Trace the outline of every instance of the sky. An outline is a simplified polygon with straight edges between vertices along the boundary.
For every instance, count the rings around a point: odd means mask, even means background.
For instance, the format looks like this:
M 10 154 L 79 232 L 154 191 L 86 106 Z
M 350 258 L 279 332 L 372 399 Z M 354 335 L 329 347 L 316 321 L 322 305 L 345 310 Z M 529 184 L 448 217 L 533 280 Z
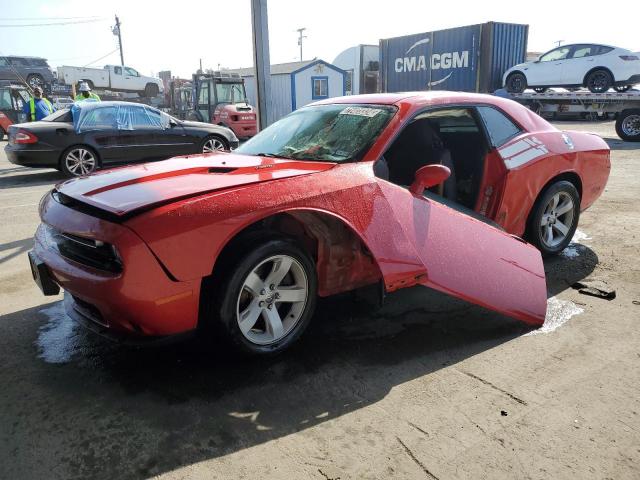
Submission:
M 108 63 L 119 63 L 116 40 L 111 31 L 116 13 L 122 23 L 122 39 L 125 63 L 147 75 L 170 69 L 173 75 L 189 78 L 202 61 L 204 68 L 232 68 L 252 66 L 250 0 L 184 0 L 177 2 L 130 0 L 115 0 L 96 2 L 85 0 L 0 0 L 0 55 L 29 55 L 46 57 L 53 68 L 64 65 L 101 67 Z M 554 47 L 557 41 L 604 43 L 640 51 L 640 35 L 638 29 L 640 2 L 617 3 L 611 8 L 599 6 L 595 12 L 587 2 L 537 0 L 533 2 L 459 0 L 455 3 L 450 1 L 404 0 L 381 1 L 375 0 L 268 0 L 268 9 L 271 64 L 300 60 L 296 29 L 306 27 L 303 49 L 303 59 L 320 58 L 331 63 L 341 51 L 358 44 L 377 44 L 380 39 L 491 21 L 529 24 L 529 51 L 543 52 Z M 77 22 L 76 17 L 95 17 L 97 21 L 54 26 L 12 27 L 26 23 Z

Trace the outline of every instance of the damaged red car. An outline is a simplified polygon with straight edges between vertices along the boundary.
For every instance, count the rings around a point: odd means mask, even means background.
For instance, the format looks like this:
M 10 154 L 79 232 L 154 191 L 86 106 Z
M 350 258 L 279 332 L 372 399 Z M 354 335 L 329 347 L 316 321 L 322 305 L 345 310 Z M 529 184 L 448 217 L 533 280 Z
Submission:
M 581 213 L 602 194 L 610 171 L 609 148 L 599 136 L 577 132 L 562 132 L 516 102 L 484 95 L 442 92 L 346 96 L 325 100 L 300 109 L 272 125 L 232 153 L 200 155 L 108 170 L 62 183 L 42 199 L 34 249 L 29 254 L 34 278 L 46 295 L 64 290 L 67 313 L 100 334 L 129 341 L 156 340 L 209 328 L 241 350 L 253 354 L 278 353 L 296 341 L 312 319 L 316 299 L 378 283 L 384 293 L 416 285 L 429 287 L 537 326 L 544 322 L 547 296 L 542 256 L 559 252 L 569 244 Z

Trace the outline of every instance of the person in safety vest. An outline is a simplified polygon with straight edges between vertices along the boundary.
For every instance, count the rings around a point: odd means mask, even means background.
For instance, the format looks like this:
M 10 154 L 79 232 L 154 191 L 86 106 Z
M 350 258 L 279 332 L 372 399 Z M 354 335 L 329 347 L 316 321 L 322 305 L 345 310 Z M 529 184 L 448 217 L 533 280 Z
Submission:
M 92 93 L 89 84 L 86 82 L 81 82 L 79 88 L 79 94 L 75 97 L 74 101 L 78 102 L 79 101 L 90 100 L 97 101 L 101 101 L 100 97 L 96 94 Z
M 23 110 L 26 115 L 27 115 L 28 121 L 38 121 L 49 115 L 55 111 L 54 106 L 47 99 L 43 97 L 43 91 L 41 87 L 37 86 L 33 88 L 33 94 L 29 101 L 25 103 Z

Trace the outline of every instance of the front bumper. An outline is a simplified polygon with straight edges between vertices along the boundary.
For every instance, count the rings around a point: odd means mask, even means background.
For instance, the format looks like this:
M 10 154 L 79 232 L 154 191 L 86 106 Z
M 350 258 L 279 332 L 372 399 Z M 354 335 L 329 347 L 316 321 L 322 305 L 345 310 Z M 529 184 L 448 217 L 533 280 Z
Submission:
M 60 155 L 61 152 L 51 149 L 23 148 L 25 147 L 21 145 L 6 144 L 5 151 L 8 161 L 14 164 L 28 167 L 57 168 Z
M 99 219 L 71 209 L 58 203 L 48 194 L 41 204 L 41 217 L 43 221 L 36 233 L 33 255 L 44 264 L 52 280 L 68 293 L 67 312 L 74 318 L 102 335 L 114 338 L 130 338 L 137 341 L 146 337 L 163 337 L 190 332 L 196 329 L 198 322 L 200 287 L 200 279 L 191 281 L 176 281 L 169 277 L 156 258 L 146 245 L 135 233 L 125 226 Z M 96 239 L 115 245 L 122 260 L 123 270 L 116 273 L 91 267 L 65 257 L 52 239 L 52 231 L 65 232 L 79 237 Z

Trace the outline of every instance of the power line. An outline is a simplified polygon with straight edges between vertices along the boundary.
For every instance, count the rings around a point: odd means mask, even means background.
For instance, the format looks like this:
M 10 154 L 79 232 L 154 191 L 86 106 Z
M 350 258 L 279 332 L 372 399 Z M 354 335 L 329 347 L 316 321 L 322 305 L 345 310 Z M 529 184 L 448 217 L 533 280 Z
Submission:
M 26 21 L 37 20 L 41 21 L 64 20 L 92 19 L 106 19 L 106 17 L 96 16 L 76 16 L 74 17 L 0 17 L 0 21 Z
M 0 24 L 0 28 L 10 28 L 31 27 L 54 26 L 70 25 L 79 24 L 93 23 L 103 21 L 106 19 L 90 19 L 88 20 L 75 21 L 63 22 L 41 23 L 31 24 L 22 24 L 18 25 L 10 24 Z
M 86 67 L 95 63 L 109 56 L 118 51 L 118 48 L 101 57 L 91 62 L 83 66 Z

